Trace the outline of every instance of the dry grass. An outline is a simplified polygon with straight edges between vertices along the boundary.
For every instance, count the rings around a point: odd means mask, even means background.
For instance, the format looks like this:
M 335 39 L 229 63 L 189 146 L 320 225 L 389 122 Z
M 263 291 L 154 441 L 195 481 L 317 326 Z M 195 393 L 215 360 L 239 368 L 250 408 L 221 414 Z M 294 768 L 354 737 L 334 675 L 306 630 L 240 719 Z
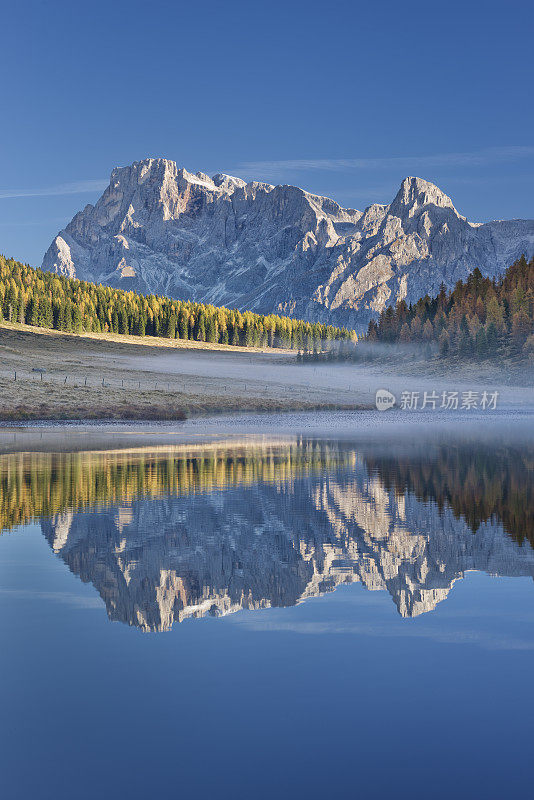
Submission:
M 182 420 L 191 415 L 233 412 L 265 412 L 270 411 L 354 408 L 350 405 L 306 402 L 302 401 L 281 401 L 268 398 L 178 394 L 161 390 L 121 392 L 110 388 L 88 387 L 75 385 L 65 389 L 50 384 L 27 381 L 8 381 L 0 378 L 0 420 L 9 421 L 42 420 Z
M 294 351 L 278 348 L 247 347 L 201 342 L 191 340 L 171 339 L 163 337 L 156 337 L 118 334 L 112 333 L 70 333 L 18 323 L 12 323 L 2 320 L 0 324 L 0 329 L 7 332 L 37 334 L 42 337 L 48 337 L 52 340 L 72 340 L 76 342 L 95 342 L 101 344 L 109 343 L 113 352 L 117 350 L 116 345 L 123 345 L 130 350 L 134 346 L 148 348 L 159 348 L 198 351 L 217 351 L 231 353 L 263 353 L 294 354 Z
M 136 337 L 85 334 L 80 336 L 18 325 L 1 324 L 0 329 L 0 420 L 71 420 L 75 419 L 144 420 L 180 420 L 190 415 L 230 412 L 331 409 L 362 407 L 355 404 L 329 401 L 329 397 L 311 398 L 305 390 L 288 393 L 279 387 L 268 386 L 264 380 L 220 378 L 165 371 L 155 363 L 163 355 L 178 355 L 177 350 L 197 354 L 199 359 L 213 360 L 215 350 L 217 361 L 230 355 L 242 361 L 245 374 L 251 361 L 272 365 L 280 360 L 294 359 L 294 354 L 284 352 Z

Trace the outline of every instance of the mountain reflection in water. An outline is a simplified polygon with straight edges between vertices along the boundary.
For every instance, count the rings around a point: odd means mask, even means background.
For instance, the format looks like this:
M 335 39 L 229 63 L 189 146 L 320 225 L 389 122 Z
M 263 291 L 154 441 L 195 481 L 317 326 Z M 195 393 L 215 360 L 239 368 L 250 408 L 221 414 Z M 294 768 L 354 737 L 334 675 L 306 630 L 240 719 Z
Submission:
M 533 451 L 519 447 L 441 444 L 435 447 L 383 448 L 330 441 L 296 439 L 283 442 L 255 442 L 131 452 L 58 454 L 22 454 L 0 457 L 1 527 L 5 529 L 37 519 L 49 545 L 76 576 L 93 584 L 105 603 L 109 617 L 148 631 L 165 630 L 186 618 L 276 606 L 288 606 L 332 590 L 342 583 L 361 582 L 367 589 L 388 591 L 401 615 L 409 618 L 431 610 L 448 595 L 454 581 L 471 569 L 501 576 L 534 576 L 534 530 Z

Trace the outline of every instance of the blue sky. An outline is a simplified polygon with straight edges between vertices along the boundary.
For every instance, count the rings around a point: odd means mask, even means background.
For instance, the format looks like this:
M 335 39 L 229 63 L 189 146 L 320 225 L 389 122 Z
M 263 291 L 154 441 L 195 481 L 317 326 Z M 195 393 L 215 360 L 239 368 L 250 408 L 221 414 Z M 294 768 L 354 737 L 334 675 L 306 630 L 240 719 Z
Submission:
M 390 202 L 404 176 L 414 174 L 432 180 L 451 195 L 459 211 L 475 221 L 497 218 L 534 217 L 533 7 L 531 2 L 377 2 L 210 2 L 116 1 L 81 3 L 30 0 L 21 4 L 2 4 L 2 60 L 0 86 L 0 251 L 37 265 L 56 232 L 81 208 L 97 199 L 113 167 L 151 156 L 170 157 L 191 171 L 226 172 L 276 183 L 293 183 L 360 209 L 372 202 Z

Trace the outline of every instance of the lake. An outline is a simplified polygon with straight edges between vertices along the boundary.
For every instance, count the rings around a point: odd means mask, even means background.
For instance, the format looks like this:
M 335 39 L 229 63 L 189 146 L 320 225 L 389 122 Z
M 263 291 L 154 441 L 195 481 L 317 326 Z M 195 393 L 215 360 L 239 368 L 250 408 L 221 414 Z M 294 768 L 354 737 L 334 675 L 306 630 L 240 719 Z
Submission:
M 147 797 L 288 798 L 358 797 L 373 798 L 498 798 L 528 795 L 532 781 L 534 620 L 534 443 L 531 425 L 487 432 L 465 427 L 458 433 L 429 426 L 419 434 L 359 435 L 270 428 L 257 435 L 217 435 L 103 450 L 25 451 L 0 454 L 1 775 L 4 798 L 143 798 Z

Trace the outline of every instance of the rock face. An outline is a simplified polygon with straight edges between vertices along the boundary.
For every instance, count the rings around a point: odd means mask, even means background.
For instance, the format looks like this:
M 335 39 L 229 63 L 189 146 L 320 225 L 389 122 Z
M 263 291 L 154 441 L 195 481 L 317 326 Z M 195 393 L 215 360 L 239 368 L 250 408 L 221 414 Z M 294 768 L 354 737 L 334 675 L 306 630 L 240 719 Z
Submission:
M 529 544 L 519 545 L 508 536 L 498 520 L 483 523 L 474 531 L 446 505 L 441 511 L 436 502 L 421 501 L 410 491 L 401 495 L 386 488 L 380 478 L 358 461 L 352 471 L 342 470 L 328 476 L 307 477 L 198 494 L 136 500 L 98 510 L 68 511 L 41 522 L 41 528 L 51 547 L 82 580 L 93 584 L 105 603 L 109 617 L 146 630 L 165 630 L 185 618 L 227 614 L 239 610 L 291 605 L 332 590 L 344 583 L 361 582 L 367 589 L 388 591 L 402 617 L 411 617 L 430 611 L 447 596 L 453 583 L 468 570 L 478 570 L 497 575 L 534 577 L 534 551 Z
M 524 252 L 529 258 L 534 252 L 534 221 L 520 220 L 472 224 L 457 212 L 449 198 L 433 184 L 413 176 L 405 179 L 391 205 L 370 205 L 364 212 L 343 208 L 331 199 L 310 194 L 297 187 L 244 181 L 227 175 L 191 174 L 167 159 L 148 159 L 113 171 L 109 185 L 95 206 L 87 205 L 54 240 L 44 257 L 42 269 L 111 286 L 265 313 L 276 313 L 361 329 L 387 305 L 405 297 L 409 303 L 428 293 L 436 293 L 443 281 L 449 288 L 478 266 L 485 275 L 497 276 Z

